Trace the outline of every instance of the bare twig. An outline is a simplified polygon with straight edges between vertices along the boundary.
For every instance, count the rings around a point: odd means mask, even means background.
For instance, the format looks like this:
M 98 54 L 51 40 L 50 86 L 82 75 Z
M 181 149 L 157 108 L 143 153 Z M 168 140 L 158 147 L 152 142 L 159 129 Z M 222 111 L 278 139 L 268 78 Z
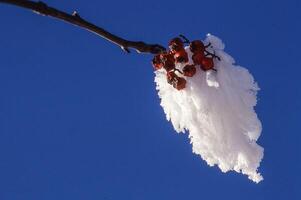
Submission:
M 179 36 L 185 41 L 183 42 L 189 44 L 190 42 L 184 35 L 180 34 Z
M 48 5 L 40 1 L 36 2 L 28 0 L 0 0 L 0 3 L 5 3 L 10 4 L 24 8 L 32 10 L 37 13 L 46 16 L 50 16 L 57 19 L 67 22 L 85 29 L 104 38 L 105 39 L 121 47 L 124 51 L 128 53 L 130 52 L 129 48 L 135 49 L 139 53 L 146 53 L 157 54 L 166 51 L 164 47 L 158 44 L 147 44 L 141 41 L 129 41 L 115 35 L 85 20 L 75 11 L 71 14 L 64 12 L 48 6 Z

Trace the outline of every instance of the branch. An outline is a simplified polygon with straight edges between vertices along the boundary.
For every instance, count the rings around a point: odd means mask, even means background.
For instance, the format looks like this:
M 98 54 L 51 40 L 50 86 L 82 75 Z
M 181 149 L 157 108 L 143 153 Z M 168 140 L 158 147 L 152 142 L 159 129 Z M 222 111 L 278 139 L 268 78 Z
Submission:
M 71 14 L 64 12 L 48 6 L 48 5 L 40 1 L 36 2 L 28 0 L 0 0 L 0 3 L 5 3 L 32 10 L 36 13 L 46 16 L 50 16 L 56 19 L 58 19 L 80 27 L 85 29 L 117 45 L 126 52 L 128 53 L 130 52 L 130 48 L 134 49 L 139 53 L 146 53 L 157 54 L 162 52 L 166 50 L 164 47 L 158 44 L 147 44 L 141 41 L 129 41 L 115 35 L 87 21 L 80 17 L 78 13 L 75 11 Z

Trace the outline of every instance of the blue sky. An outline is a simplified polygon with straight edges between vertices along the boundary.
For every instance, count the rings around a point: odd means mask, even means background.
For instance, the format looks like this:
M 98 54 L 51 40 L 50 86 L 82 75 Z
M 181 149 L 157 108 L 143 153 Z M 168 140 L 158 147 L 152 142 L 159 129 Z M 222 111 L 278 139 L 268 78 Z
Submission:
M 20 8 L 0 4 L 1 17 L 0 48 L 0 200 L 29 199 L 134 199 L 221 199 L 285 199 L 296 200 L 301 198 L 300 119 L 301 105 L 299 45 L 301 32 L 300 21 L 300 0 L 280 1 L 175 1 L 86 1 L 82 0 L 70 1 L 48 0 L 47 4 L 69 12 L 77 10 L 81 16 L 110 31 L 127 39 L 138 40 L 166 45 L 169 39 L 181 33 L 192 39 L 203 39 L 208 32 L 218 36 L 226 43 L 226 51 L 236 59 L 237 63 L 249 69 L 262 89 L 259 94 L 259 100 L 256 110 L 263 124 L 263 131 L 258 143 L 265 148 L 265 155 L 260 168 L 265 180 L 257 185 L 250 181 L 245 176 L 231 172 L 223 175 L 217 167 L 211 168 L 197 156 L 192 153 L 187 135 L 175 133 L 170 123 L 166 121 L 155 89 L 153 69 L 150 63 L 152 55 L 126 54 L 110 43 L 92 34 L 73 26 L 52 19 L 39 16 Z

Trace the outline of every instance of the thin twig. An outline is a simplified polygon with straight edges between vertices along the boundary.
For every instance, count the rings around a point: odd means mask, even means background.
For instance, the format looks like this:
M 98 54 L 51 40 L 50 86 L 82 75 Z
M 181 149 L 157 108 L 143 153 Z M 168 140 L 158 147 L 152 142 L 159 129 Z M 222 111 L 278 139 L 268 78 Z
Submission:
M 139 53 L 146 53 L 157 54 L 162 52 L 166 50 L 164 47 L 158 44 L 147 44 L 141 41 L 129 41 L 115 35 L 85 20 L 75 11 L 71 14 L 58 10 L 52 7 L 50 7 L 46 4 L 40 1 L 36 2 L 28 0 L 0 0 L 0 3 L 5 3 L 32 10 L 37 13 L 46 16 L 50 16 L 57 19 L 67 22 L 85 29 L 104 38 L 105 39 L 121 47 L 124 51 L 128 53 L 130 52 L 129 48 L 135 49 Z
M 184 35 L 180 34 L 179 36 L 185 41 L 183 42 L 189 44 L 190 42 Z
M 212 53 L 206 50 L 205 51 L 206 54 L 207 52 L 206 56 L 209 55 L 213 57 L 211 58 L 216 58 L 220 61 L 221 60 L 220 57 L 215 54 L 215 53 L 216 52 Z

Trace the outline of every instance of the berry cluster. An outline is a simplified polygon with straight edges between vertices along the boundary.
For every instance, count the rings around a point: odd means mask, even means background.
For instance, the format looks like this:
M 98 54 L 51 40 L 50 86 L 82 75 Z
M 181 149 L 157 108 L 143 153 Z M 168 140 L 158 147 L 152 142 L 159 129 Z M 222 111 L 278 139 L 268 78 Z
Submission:
M 183 90 L 186 86 L 186 79 L 183 77 L 193 77 L 196 73 L 196 65 L 200 66 L 201 69 L 205 71 L 210 70 L 214 70 L 214 64 L 213 59 L 216 58 L 220 60 L 220 58 L 214 54 L 210 53 L 207 49 L 211 44 L 206 45 L 200 40 L 195 40 L 191 42 L 185 37 L 181 34 L 180 37 L 176 37 L 169 41 L 169 51 L 159 54 L 155 55 L 152 61 L 153 66 L 156 71 L 162 68 L 165 69 L 168 83 L 178 90 Z M 189 48 L 192 54 L 192 58 L 193 64 L 188 64 L 189 58 L 184 46 L 184 44 L 189 44 Z M 181 70 L 176 68 L 176 64 L 180 64 L 184 66 Z

